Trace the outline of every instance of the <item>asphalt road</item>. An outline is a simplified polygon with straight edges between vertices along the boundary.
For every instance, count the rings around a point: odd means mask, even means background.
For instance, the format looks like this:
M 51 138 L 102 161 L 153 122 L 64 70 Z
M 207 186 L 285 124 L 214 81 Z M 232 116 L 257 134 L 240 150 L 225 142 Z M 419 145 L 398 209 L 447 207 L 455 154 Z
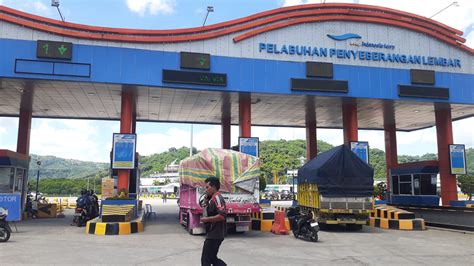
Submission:
M 223 242 L 219 256 L 230 265 L 394 265 L 474 265 L 474 235 L 442 230 L 410 231 L 385 230 L 365 226 L 362 231 L 352 232 L 341 229 L 319 232 L 319 242 L 313 243 L 295 239 L 292 235 L 280 236 L 264 232 L 255 231 L 230 236 Z M 186 265 L 199 265 L 202 245 L 204 240 L 203 236 L 190 236 L 178 223 L 176 201 L 169 200 L 165 206 L 158 201 L 153 202 L 156 218 L 146 222 L 145 231 L 137 234 L 116 236 L 102 236 L 85 234 L 85 229 L 70 226 L 72 219 L 72 210 L 66 211 L 66 218 L 26 220 L 17 225 L 19 232 L 13 234 L 9 242 L 0 244 L 0 265 L 25 264 L 79 264 L 83 265 L 98 264 L 115 264 Z

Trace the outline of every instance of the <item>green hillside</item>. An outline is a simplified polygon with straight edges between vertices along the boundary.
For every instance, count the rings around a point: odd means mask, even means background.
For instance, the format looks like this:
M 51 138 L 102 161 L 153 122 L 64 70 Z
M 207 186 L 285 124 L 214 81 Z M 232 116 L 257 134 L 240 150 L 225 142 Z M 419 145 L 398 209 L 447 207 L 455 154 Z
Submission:
M 40 190 L 54 194 L 58 193 L 73 194 L 79 193 L 80 189 L 86 186 L 88 178 L 90 180 L 90 184 L 95 183 L 98 190 L 98 183 L 101 178 L 109 175 L 108 168 L 110 164 L 104 163 L 87 162 L 60 158 L 52 156 L 42 156 L 32 155 L 29 174 L 30 182 L 30 187 L 34 185 L 36 180 L 37 160 L 42 161 L 40 173 Z M 266 179 L 267 183 L 273 183 L 273 174 L 276 172 L 280 176 L 284 176 L 287 169 L 296 169 L 301 166 L 302 161 L 306 156 L 306 144 L 305 140 L 279 140 L 277 141 L 271 140 L 260 142 L 260 156 L 262 164 L 262 174 Z M 167 151 L 161 153 L 148 156 L 140 156 L 141 177 L 145 177 L 156 172 L 163 172 L 165 166 L 177 159 L 177 164 L 181 160 L 189 156 L 189 148 L 183 147 L 177 149 L 172 147 Z M 376 180 L 385 180 L 386 176 L 386 170 L 385 155 L 384 151 L 375 148 L 369 150 L 369 163 L 374 168 Z M 428 160 L 437 160 L 437 154 L 426 154 L 421 156 L 415 156 L 399 155 L 398 159 L 400 163 Z M 468 172 L 474 174 L 474 148 L 466 149 Z M 318 153 L 326 151 L 332 148 L 333 146 L 323 141 L 318 140 Z M 199 152 L 194 149 L 194 153 Z
M 175 159 L 177 164 L 183 159 L 189 156 L 189 147 L 182 147 L 178 149 L 172 147 L 168 151 L 157 154 L 155 154 L 148 156 L 140 156 L 140 162 L 141 176 L 145 177 L 156 172 L 156 173 L 163 172 L 166 165 L 171 164 Z M 193 147 L 193 154 L 196 154 L 198 151 Z
M 110 164 L 106 163 L 88 162 L 70 159 L 65 159 L 53 156 L 41 156 L 32 154 L 29 169 L 29 177 L 31 180 L 34 176 L 36 178 L 38 168 L 37 161 L 41 161 L 40 172 L 40 178 L 53 178 L 51 179 L 64 178 L 68 179 L 73 178 L 80 178 L 85 177 L 89 175 L 94 175 L 98 172 L 102 170 L 108 169 L 109 165 Z

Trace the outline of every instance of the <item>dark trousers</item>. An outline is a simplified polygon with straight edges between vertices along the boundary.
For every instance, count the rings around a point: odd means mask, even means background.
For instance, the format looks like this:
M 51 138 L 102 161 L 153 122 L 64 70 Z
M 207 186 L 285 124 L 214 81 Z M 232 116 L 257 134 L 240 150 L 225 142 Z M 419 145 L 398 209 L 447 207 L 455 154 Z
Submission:
M 210 265 L 219 266 L 223 266 L 227 265 L 225 262 L 218 258 L 217 259 L 217 254 L 219 250 L 219 248 L 223 240 L 224 239 L 206 239 L 203 246 L 202 253 L 201 261 L 201 265 L 206 266 Z

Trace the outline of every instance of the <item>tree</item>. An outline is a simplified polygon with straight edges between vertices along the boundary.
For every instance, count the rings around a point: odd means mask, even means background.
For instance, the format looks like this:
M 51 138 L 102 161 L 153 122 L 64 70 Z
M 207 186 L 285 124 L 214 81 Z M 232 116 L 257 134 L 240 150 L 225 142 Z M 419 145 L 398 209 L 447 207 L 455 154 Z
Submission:
M 458 178 L 458 185 L 463 193 L 469 197 L 468 200 L 471 200 L 474 193 L 474 175 L 470 174 L 465 174 L 467 175 L 459 175 Z
M 261 173 L 260 177 L 259 178 L 259 189 L 260 191 L 264 191 L 266 187 L 267 184 L 266 179 L 264 173 Z

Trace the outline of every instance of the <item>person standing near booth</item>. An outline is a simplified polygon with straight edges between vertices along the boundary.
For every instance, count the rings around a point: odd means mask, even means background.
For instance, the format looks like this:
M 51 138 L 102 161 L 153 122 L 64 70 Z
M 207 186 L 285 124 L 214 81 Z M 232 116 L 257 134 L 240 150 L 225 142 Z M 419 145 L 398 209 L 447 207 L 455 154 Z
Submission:
M 206 215 L 201 218 L 201 220 L 206 226 L 206 238 L 203 246 L 201 260 L 201 265 L 227 265 L 225 262 L 217 257 L 218 252 L 226 234 L 226 205 L 223 196 L 219 193 L 220 185 L 219 179 L 215 177 L 210 177 L 205 180 L 206 185 L 205 186 L 206 195 L 205 206 L 204 205 Z

